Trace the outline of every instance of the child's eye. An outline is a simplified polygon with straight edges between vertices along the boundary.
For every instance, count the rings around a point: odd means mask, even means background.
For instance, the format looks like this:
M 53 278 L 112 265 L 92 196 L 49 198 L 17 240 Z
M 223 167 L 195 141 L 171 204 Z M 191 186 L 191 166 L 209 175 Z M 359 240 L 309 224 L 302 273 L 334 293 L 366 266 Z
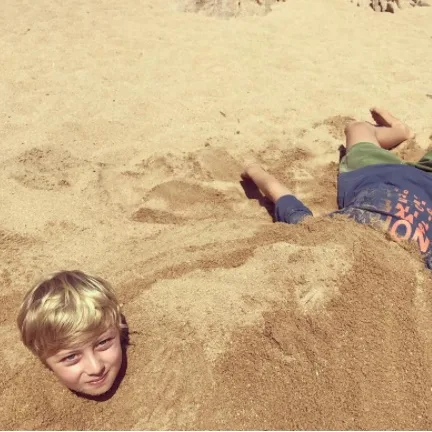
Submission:
M 62 359 L 61 361 L 67 363 L 71 363 L 77 360 L 77 354 L 71 354 L 67 356 Z
M 108 338 L 106 339 L 105 339 L 99 342 L 98 345 L 99 346 L 105 346 L 114 338 Z

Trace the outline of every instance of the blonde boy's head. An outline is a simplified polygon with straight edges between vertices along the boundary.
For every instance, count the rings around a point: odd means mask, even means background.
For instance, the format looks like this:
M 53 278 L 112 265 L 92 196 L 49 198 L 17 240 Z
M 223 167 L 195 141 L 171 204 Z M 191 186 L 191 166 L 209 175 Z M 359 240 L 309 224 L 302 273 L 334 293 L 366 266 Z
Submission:
M 61 271 L 51 275 L 34 286 L 26 295 L 20 309 L 17 321 L 20 330 L 23 343 L 28 348 L 43 361 L 48 357 L 61 350 L 82 344 L 104 331 L 113 327 L 121 331 L 124 327 L 119 304 L 111 287 L 107 282 L 100 278 L 88 275 L 80 271 Z

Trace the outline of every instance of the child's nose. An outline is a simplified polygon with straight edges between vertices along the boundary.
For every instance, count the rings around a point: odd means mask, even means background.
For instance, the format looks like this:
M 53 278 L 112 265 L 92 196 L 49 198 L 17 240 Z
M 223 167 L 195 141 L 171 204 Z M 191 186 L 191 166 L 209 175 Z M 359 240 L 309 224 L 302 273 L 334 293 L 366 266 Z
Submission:
M 103 374 L 104 368 L 103 362 L 96 356 L 92 354 L 87 356 L 86 361 L 86 373 L 89 375 L 94 375 L 98 376 Z

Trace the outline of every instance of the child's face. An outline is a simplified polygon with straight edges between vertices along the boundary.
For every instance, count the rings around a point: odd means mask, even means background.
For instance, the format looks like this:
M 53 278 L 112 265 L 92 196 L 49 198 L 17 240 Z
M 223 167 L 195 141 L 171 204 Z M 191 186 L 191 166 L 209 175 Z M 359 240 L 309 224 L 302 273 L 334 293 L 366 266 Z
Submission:
M 111 328 L 94 338 L 89 342 L 73 349 L 64 349 L 51 356 L 46 359 L 46 364 L 63 384 L 70 389 L 81 393 L 94 396 L 101 395 L 108 391 L 112 386 L 120 369 L 122 362 L 122 349 L 119 330 L 115 328 Z

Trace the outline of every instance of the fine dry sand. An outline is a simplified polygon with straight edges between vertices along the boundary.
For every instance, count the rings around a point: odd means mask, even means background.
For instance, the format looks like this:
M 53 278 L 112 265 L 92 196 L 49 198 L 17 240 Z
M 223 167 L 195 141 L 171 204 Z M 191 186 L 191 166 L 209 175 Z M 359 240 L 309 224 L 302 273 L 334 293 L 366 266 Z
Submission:
M 348 0 L 289 0 L 274 4 L 269 14 L 224 19 L 178 11 L 173 2 L 144 0 L 52 1 L 3 0 L 0 18 L 0 143 L 1 147 L 0 268 L 0 426 L 5 429 L 432 429 L 432 282 L 413 246 L 396 243 L 380 232 L 344 219 L 323 217 L 335 207 L 338 148 L 343 142 L 343 126 L 352 118 L 367 119 L 370 105 L 386 106 L 416 129 L 417 137 L 397 150 L 405 158 L 414 159 L 432 144 L 432 8 L 410 8 L 391 15 L 357 7 Z M 20 343 L 15 321 L 22 295 L 42 275 L 61 269 L 78 269 L 104 277 L 115 286 L 131 331 L 126 373 L 115 394 L 101 402 L 81 398 L 64 389 Z M 273 224 L 269 207 L 246 185 L 241 184 L 239 175 L 244 161 L 256 160 L 282 178 L 319 218 L 297 226 Z

